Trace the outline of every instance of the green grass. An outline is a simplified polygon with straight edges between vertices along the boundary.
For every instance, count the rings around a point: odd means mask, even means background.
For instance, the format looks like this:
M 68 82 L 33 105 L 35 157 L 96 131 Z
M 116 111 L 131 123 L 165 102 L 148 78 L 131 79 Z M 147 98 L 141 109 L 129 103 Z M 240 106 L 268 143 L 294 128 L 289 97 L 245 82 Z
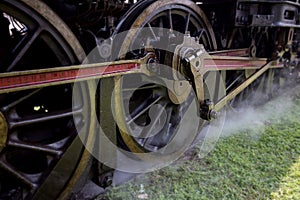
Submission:
M 139 199 L 138 196 L 142 184 L 149 199 L 206 199 L 210 200 L 215 199 L 246 199 L 250 200 L 259 199 L 300 199 L 300 95 L 296 96 L 293 105 L 283 112 L 280 112 L 274 115 L 262 126 L 244 129 L 225 137 L 221 137 L 213 151 L 203 159 L 199 159 L 200 144 L 173 165 L 164 169 L 138 177 L 134 180 L 121 186 L 112 189 L 105 197 L 105 199 Z M 276 106 L 270 108 L 276 110 Z

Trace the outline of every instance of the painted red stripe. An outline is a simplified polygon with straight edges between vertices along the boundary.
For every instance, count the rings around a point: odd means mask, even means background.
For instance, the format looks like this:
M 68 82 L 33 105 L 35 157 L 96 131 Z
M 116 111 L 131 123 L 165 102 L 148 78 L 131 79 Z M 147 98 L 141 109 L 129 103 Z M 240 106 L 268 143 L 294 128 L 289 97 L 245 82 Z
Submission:
M 266 64 L 266 61 L 252 61 L 228 60 L 221 60 L 215 59 L 213 60 L 205 60 L 204 63 L 206 69 L 221 69 L 225 68 L 228 69 L 245 68 L 255 67 L 259 68 Z
M 21 73 L 17 75 L 12 76 L 0 77 L 0 89 L 10 89 L 29 86 L 33 86 L 51 83 L 57 83 L 57 82 L 73 80 L 87 78 L 96 78 L 105 75 L 109 75 L 123 72 L 127 72 L 139 68 L 139 65 L 135 63 L 131 63 L 129 64 L 110 65 L 106 67 L 93 67 L 77 69 L 73 69 L 61 71 L 48 72 L 32 74 L 23 74 Z

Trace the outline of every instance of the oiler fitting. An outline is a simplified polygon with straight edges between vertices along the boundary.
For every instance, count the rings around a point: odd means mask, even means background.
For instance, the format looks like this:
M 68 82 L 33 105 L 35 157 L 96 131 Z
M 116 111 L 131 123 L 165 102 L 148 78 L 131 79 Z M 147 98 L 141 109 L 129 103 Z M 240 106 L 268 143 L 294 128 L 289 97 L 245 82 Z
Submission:
M 202 119 L 210 121 L 217 118 L 218 117 L 218 113 L 214 110 L 214 106 L 213 102 L 208 99 L 204 100 L 200 105 L 200 116 Z

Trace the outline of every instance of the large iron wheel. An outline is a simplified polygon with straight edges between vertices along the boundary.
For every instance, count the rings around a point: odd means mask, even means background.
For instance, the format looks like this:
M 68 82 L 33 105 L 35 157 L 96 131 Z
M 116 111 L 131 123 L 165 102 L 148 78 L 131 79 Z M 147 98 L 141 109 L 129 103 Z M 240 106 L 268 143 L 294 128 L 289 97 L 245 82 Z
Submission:
M 119 51 L 118 57 L 122 59 L 126 59 L 142 57 L 147 48 L 146 45 L 147 41 L 152 41 L 152 44 L 158 43 L 163 44 L 162 48 L 158 48 L 153 51 L 158 55 L 159 63 L 172 67 L 172 57 L 169 52 L 162 49 L 167 47 L 171 52 L 178 45 L 182 43 L 183 38 L 175 34 L 179 33 L 183 34 L 189 32 L 192 37 L 198 37 L 200 43 L 204 45 L 207 50 L 212 50 L 216 49 L 216 41 L 211 27 L 205 15 L 199 7 L 192 1 L 169 0 L 165 1 L 141 1 L 129 11 L 127 13 L 117 28 L 116 34 L 129 30 L 128 34 L 119 41 L 115 41 L 116 45 L 122 44 Z M 153 84 L 153 79 L 145 75 L 136 74 L 136 75 L 125 76 L 116 82 L 116 88 L 118 88 L 118 92 L 116 92 L 116 109 L 118 113 L 123 111 L 123 114 L 117 116 L 123 125 L 129 127 L 131 131 L 130 133 L 123 128 L 119 128 L 121 142 L 132 152 L 155 152 L 169 144 L 175 136 L 181 121 L 194 96 L 191 94 L 184 102 L 176 103 L 172 102 L 165 87 L 159 84 Z M 145 84 L 137 89 L 130 88 L 140 81 Z M 214 91 L 218 90 L 218 80 L 208 87 L 212 87 Z M 218 99 L 217 95 L 209 93 L 207 99 Z M 147 35 L 140 29 L 147 28 L 152 33 Z M 216 79 L 220 78 L 218 73 L 214 73 L 209 74 Z M 205 123 L 199 117 L 200 124 Z M 186 137 L 190 137 L 190 133 L 186 133 Z
M 93 104 L 90 98 L 89 89 L 89 83 L 83 83 L 77 86 L 82 90 L 81 103 L 72 106 L 72 84 L 10 93 L 0 95 L 0 178 L 0 199 L 47 199 L 66 198 L 70 193 L 82 174 L 86 169 L 90 155 L 85 150 L 81 141 L 77 136 L 78 132 L 75 127 L 80 127 L 82 131 L 89 132 L 92 128 L 89 119 L 83 119 L 90 113 L 82 113 L 83 109 L 89 111 Z M 62 20 L 48 7 L 43 3 L 37 0 L 2 0 L 0 4 L 0 72 L 9 72 L 71 65 L 80 63 L 85 57 L 84 52 L 75 37 Z

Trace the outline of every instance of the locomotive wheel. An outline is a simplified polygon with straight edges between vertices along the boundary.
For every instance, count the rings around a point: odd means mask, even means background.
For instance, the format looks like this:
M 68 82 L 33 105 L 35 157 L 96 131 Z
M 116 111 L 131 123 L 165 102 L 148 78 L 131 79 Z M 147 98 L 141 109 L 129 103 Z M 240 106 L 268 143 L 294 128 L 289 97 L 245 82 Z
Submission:
M 90 157 L 89 153 L 85 150 L 81 141 L 77 135 L 76 126 L 87 132 L 93 129 L 93 123 L 83 117 L 89 113 L 80 113 L 84 110 L 91 110 L 94 105 L 90 98 L 89 90 L 90 84 L 86 82 L 79 85 L 82 92 L 82 103 L 72 106 L 72 84 L 53 87 L 49 87 L 5 94 L 0 95 L 0 178 L 0 199 L 55 199 L 59 197 L 64 198 L 69 195 L 76 182 L 80 181 L 80 176 L 87 170 Z M 3 72 L 20 71 L 50 67 L 66 66 L 79 63 L 85 58 L 85 54 L 76 38 L 61 19 L 48 7 L 43 3 L 37 0 L 2 0 L 0 4 L 0 53 L 0 70 Z
M 139 153 L 146 152 L 155 152 L 164 147 L 175 137 L 178 126 L 190 103 L 189 97 L 182 104 L 176 104 L 172 102 L 166 91 L 166 87 L 153 83 L 153 79 L 144 75 L 132 75 L 125 76 L 116 82 L 117 91 L 115 94 L 117 112 L 123 112 L 123 114 L 116 116 L 121 124 L 130 128 L 131 132 L 123 128 L 119 128 L 120 135 L 119 139 L 130 151 Z M 216 49 L 216 41 L 210 25 L 205 15 L 197 5 L 191 1 L 170 0 L 164 1 L 142 1 L 130 10 L 117 28 L 116 34 L 130 29 L 129 33 L 116 45 L 122 44 L 119 53 L 119 58 L 127 59 L 141 57 L 138 52 L 146 52 L 140 49 L 136 50 L 136 46 L 141 46 L 142 41 L 147 41 L 146 37 L 143 33 L 139 32 L 140 28 L 147 28 L 153 31 L 153 36 L 149 40 L 155 41 L 158 37 L 167 39 L 169 35 L 162 35 L 167 33 L 155 33 L 155 29 L 160 29 L 169 30 L 169 33 L 178 32 L 183 33 L 190 32 L 191 37 L 198 37 L 207 50 L 211 50 Z M 169 55 L 164 51 L 158 48 L 154 50 L 156 54 L 160 54 L 159 63 L 170 66 L 172 62 L 171 58 L 167 58 L 160 55 Z M 129 87 L 140 81 L 145 84 L 138 89 L 131 95 L 127 95 L 135 89 Z M 165 47 L 175 46 L 181 44 L 182 40 L 174 44 L 164 44 Z M 210 75 L 217 77 L 217 72 Z M 211 87 L 216 88 L 218 87 L 215 83 Z M 145 131 L 139 132 L 143 126 Z M 150 130 L 144 127 L 151 126 Z M 189 137 L 189 133 L 186 133 L 186 137 Z M 212 96 L 206 98 L 212 99 Z M 213 98 L 218 99 L 215 95 Z M 203 120 L 200 124 L 204 124 Z
M 230 102 L 228 105 L 231 110 L 235 112 L 239 112 L 239 108 L 244 108 L 262 105 L 273 97 L 277 95 L 280 88 L 280 82 L 278 74 L 276 76 L 275 73 L 279 73 L 279 69 L 269 69 L 267 72 L 251 84 L 244 90 L 232 100 Z M 247 76 L 244 72 L 242 74 L 237 74 L 240 76 L 234 81 L 238 83 L 245 81 Z

